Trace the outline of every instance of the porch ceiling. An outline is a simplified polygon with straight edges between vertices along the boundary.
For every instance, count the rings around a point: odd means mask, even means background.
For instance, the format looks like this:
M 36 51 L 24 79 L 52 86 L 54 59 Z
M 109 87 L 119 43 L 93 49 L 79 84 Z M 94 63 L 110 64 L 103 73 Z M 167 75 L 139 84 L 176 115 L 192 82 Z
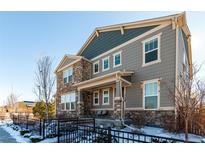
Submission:
M 116 83 L 116 81 L 120 80 L 121 82 L 122 80 L 123 84 L 130 85 L 131 83 L 125 79 L 120 77 L 125 76 L 130 76 L 135 72 L 131 71 L 116 71 L 118 72 L 114 72 L 103 76 L 98 77 L 88 80 L 75 84 L 75 86 L 76 86 L 78 90 L 88 89 L 97 87 L 107 85 Z

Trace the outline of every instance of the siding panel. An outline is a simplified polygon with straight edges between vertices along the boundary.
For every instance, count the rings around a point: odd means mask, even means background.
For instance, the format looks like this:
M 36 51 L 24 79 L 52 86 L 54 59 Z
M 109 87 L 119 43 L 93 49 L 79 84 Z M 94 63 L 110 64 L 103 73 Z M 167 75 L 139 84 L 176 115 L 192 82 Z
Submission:
M 113 53 L 109 54 L 110 58 L 110 68 L 108 71 L 102 72 L 102 63 L 101 59 L 108 56 L 105 56 L 99 59 L 100 61 L 100 72 L 92 77 L 97 77 L 119 70 L 123 71 L 124 70 L 133 70 L 134 74 L 131 79 L 133 84 L 133 87 L 127 87 L 127 99 L 126 107 L 131 108 L 142 107 L 142 88 L 139 86 L 141 81 L 148 80 L 159 78 L 161 79 L 160 87 L 161 91 L 160 96 L 160 107 L 171 107 L 175 105 L 170 101 L 167 87 L 167 83 L 168 84 L 173 86 L 169 88 L 174 88 L 175 75 L 176 43 L 176 31 L 172 29 L 171 25 L 170 25 L 154 33 L 128 45 L 116 51 L 113 51 Z M 150 66 L 142 67 L 142 54 L 143 44 L 140 42 L 159 33 L 162 32 L 161 39 L 161 47 L 160 51 L 161 57 L 161 63 L 154 64 Z M 112 54 L 119 51 L 122 50 L 122 65 L 116 68 L 113 68 L 113 59 Z

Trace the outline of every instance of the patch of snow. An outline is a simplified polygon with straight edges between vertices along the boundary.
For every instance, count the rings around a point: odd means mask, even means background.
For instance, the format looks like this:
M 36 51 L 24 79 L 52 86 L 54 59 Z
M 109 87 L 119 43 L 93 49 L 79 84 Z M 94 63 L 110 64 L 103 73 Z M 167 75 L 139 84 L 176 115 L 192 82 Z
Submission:
M 31 141 L 27 138 L 23 138 L 25 137 L 21 136 L 19 131 L 16 131 L 12 128 L 6 125 L 6 123 L 2 124 L 1 123 L 1 127 L 6 131 L 19 143 L 28 143 Z
M 33 134 L 31 133 L 26 133 L 22 136 L 28 138 Z
M 205 143 L 205 138 L 204 138 L 200 141 L 203 143 Z
M 37 143 L 57 143 L 57 137 L 53 138 L 48 138 L 43 140 Z
M 156 127 L 146 126 L 140 129 L 141 134 L 142 133 L 150 135 L 158 136 L 162 137 L 173 138 L 183 140 L 185 140 L 185 134 L 183 133 L 173 133 L 169 132 L 162 128 Z M 194 142 L 201 142 L 203 138 L 205 142 L 205 140 L 203 136 L 193 134 L 189 134 L 188 136 L 188 140 Z M 127 127 L 121 130 L 127 131 L 130 132 L 133 131 Z

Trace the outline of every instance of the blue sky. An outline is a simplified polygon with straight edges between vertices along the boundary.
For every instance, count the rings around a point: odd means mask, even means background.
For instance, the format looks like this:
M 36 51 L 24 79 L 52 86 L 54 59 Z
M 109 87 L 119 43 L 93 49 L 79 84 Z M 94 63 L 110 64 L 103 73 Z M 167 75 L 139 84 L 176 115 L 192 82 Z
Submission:
M 150 18 L 173 14 L 179 12 L 0 12 L 0 73 L 1 71 L 0 80 L 0 105 L 4 102 L 11 91 L 19 95 L 19 100 L 35 100 L 36 97 L 32 91 L 34 87 L 34 75 L 36 67 L 36 62 L 41 56 L 48 55 L 53 58 L 53 67 L 56 67 L 64 54 L 76 54 L 82 46 L 86 40 L 93 31 L 95 27 L 134 21 Z M 205 12 L 187 12 L 187 18 L 192 37 L 193 61 L 201 64 L 205 59 L 203 48 L 203 36 L 205 36 L 205 19 L 204 21 Z M 201 77 L 205 76 L 204 66 L 201 71 Z

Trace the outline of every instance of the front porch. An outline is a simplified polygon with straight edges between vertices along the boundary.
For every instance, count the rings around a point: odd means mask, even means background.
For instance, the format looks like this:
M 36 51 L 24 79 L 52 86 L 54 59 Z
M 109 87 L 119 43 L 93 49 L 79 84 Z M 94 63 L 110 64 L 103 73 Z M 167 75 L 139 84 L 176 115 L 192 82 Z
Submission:
M 78 93 L 77 112 L 79 116 L 90 116 L 94 117 L 119 119 L 123 117 L 124 111 L 124 101 L 126 97 L 126 88 L 131 85 L 131 75 L 134 73 L 131 71 L 119 71 L 103 76 L 94 78 L 80 83 L 76 84 Z

